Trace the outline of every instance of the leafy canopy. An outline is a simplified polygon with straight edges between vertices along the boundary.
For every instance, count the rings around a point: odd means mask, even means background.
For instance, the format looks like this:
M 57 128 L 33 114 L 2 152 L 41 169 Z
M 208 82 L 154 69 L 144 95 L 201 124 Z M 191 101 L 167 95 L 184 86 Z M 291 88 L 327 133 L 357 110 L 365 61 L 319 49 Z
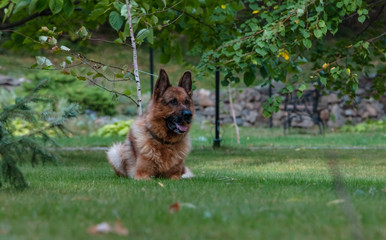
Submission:
M 266 85 L 278 80 L 286 84 L 281 94 L 298 91 L 299 96 L 311 85 L 321 88 L 337 90 L 354 98 L 358 83 L 358 79 L 362 74 L 375 76 L 371 93 L 375 98 L 385 93 L 384 77 L 385 71 L 385 34 L 382 16 L 385 5 L 384 1 L 343 0 L 327 1 L 323 0 L 277 1 L 270 0 L 258 1 L 253 0 L 237 1 L 214 0 L 198 1 L 179 0 L 175 1 L 147 0 L 149 1 L 130 1 L 137 44 L 146 42 L 161 51 L 160 62 L 167 63 L 173 56 L 182 62 L 182 42 L 186 42 L 187 54 L 201 57 L 197 67 L 198 79 L 203 82 L 212 79 L 213 73 L 218 66 L 225 77 L 222 82 L 226 85 L 243 81 L 245 85 Z M 21 32 L 35 40 L 12 33 L 12 44 L 21 44 L 17 39 L 22 39 L 24 43 L 49 46 L 53 51 L 70 51 L 67 47 L 58 44 L 54 35 L 42 35 L 35 31 L 47 25 L 50 29 L 57 28 L 60 37 L 66 33 L 66 38 L 86 40 L 92 36 L 89 31 L 107 25 L 116 33 L 115 44 L 126 44 L 130 32 L 126 21 L 127 13 L 124 1 L 104 0 L 95 2 L 89 1 L 56 0 L 46 1 L 23 0 L 15 1 L 3 0 L 0 5 L 4 10 L 3 22 L 9 26 L 34 14 L 49 15 L 41 21 L 36 19 L 20 27 Z M 265 104 L 264 115 L 268 116 L 278 108 L 282 98 L 273 98 Z M 52 63 L 41 57 L 36 63 L 48 67 Z M 131 77 L 129 68 L 125 68 L 123 74 L 115 77 Z M 81 80 L 87 80 L 86 76 L 77 76 Z M 99 72 L 94 72 L 93 77 L 103 74 Z M 61 24 L 64 18 L 67 24 Z M 68 66 L 62 65 L 63 70 Z

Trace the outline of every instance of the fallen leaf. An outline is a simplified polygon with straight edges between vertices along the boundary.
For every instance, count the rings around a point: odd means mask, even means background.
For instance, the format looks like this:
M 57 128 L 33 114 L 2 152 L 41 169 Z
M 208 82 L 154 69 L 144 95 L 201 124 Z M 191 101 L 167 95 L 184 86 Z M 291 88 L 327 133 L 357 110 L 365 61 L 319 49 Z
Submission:
M 107 222 L 103 222 L 94 226 L 89 227 L 87 231 L 92 235 L 104 234 L 113 233 L 123 236 L 127 236 L 128 234 L 128 229 L 122 226 L 121 222 L 118 218 L 115 223 L 114 228 L 108 223 Z
M 170 204 L 169 211 L 170 213 L 174 213 L 179 211 L 180 207 L 179 203 L 177 202 L 175 203 L 171 205 Z
M 195 209 L 196 207 L 194 204 L 190 203 L 183 203 L 179 204 L 180 206 L 181 207 L 185 207 Z
M 112 231 L 112 228 L 109 223 L 105 222 L 103 222 L 94 226 L 89 227 L 87 231 L 91 234 L 94 235 L 100 234 L 104 234 L 108 233 Z
M 337 200 L 333 200 L 327 203 L 327 207 L 328 206 L 336 204 L 339 204 L 345 202 L 345 200 L 343 199 L 335 199 Z
M 164 184 L 163 184 L 160 182 L 157 183 L 163 188 L 165 187 Z
M 119 219 L 117 220 L 116 221 L 114 228 L 114 232 L 119 235 L 123 236 L 127 236 L 129 232 L 127 228 L 123 227 L 120 220 Z
M 90 199 L 90 197 L 84 196 L 76 196 L 72 198 L 71 201 L 79 200 L 84 201 L 89 201 Z

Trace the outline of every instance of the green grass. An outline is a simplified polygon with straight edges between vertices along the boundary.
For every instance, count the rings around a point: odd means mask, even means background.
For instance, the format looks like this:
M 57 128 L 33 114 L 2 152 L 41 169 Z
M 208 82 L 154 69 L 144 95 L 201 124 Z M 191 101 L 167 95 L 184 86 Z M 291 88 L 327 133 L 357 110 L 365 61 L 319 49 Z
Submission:
M 341 147 L 377 147 L 386 148 L 386 132 L 346 133 L 348 132 L 332 132 L 326 131 L 325 135 L 320 135 L 311 130 L 302 132 L 297 130 L 291 130 L 290 134 L 283 135 L 283 128 L 275 128 L 271 129 L 265 128 L 252 128 L 240 127 L 240 140 L 241 144 L 237 146 L 236 135 L 233 126 L 225 125 L 220 128 L 221 137 L 223 146 L 230 147 L 248 148 L 269 147 L 289 147 L 293 148 L 312 147 L 334 148 Z M 77 136 L 70 138 L 60 138 L 56 141 L 62 146 L 77 147 L 88 146 L 108 146 L 115 142 L 123 141 L 125 137 L 95 137 Z M 203 148 L 212 146 L 214 137 L 214 126 L 210 124 L 205 124 L 198 125 L 196 122 L 191 129 L 190 134 L 194 148 Z
M 350 239 L 352 228 L 342 209 L 343 204 L 331 204 L 330 202 L 339 198 L 334 190 L 327 163 L 330 153 L 337 159 L 345 181 L 346 189 L 360 222 L 364 239 L 384 239 L 386 235 L 385 225 L 386 165 L 384 158 L 386 150 L 296 150 L 292 149 L 252 150 L 224 148 L 216 151 L 209 149 L 194 150 L 188 158 L 187 163 L 198 177 L 193 179 L 178 181 L 165 180 L 139 181 L 115 177 L 102 152 L 62 152 L 62 161 L 58 167 L 50 165 L 33 167 L 24 164 L 22 169 L 31 187 L 21 193 L 8 187 L 0 189 L 0 239 L 88 239 L 95 238 L 87 233 L 87 228 L 104 221 L 114 223 L 117 218 L 121 219 L 123 225 L 129 229 L 129 236 L 125 239 Z M 174 214 L 169 213 L 169 206 L 175 202 L 192 204 L 195 208 L 183 207 Z M 96 239 L 123 239 L 124 237 L 110 234 Z M 159 186 L 160 181 L 164 187 Z

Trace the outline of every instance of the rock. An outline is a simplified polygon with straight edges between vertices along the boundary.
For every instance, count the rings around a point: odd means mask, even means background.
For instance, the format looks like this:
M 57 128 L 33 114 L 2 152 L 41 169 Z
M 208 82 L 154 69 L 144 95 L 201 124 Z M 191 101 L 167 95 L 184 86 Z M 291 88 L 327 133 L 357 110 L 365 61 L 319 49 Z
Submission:
M 330 113 L 328 109 L 327 108 L 320 111 L 320 117 L 325 124 L 329 119 L 330 117 Z
M 237 125 L 242 126 L 244 122 L 242 118 L 236 118 L 236 121 Z
M 351 109 L 346 109 L 344 112 L 345 115 L 348 116 L 355 116 L 356 114 L 357 113 L 353 110 Z
M 328 124 L 329 127 L 339 127 L 344 125 L 346 121 L 346 119 L 342 114 L 342 110 L 339 106 L 338 104 L 334 104 L 331 108 L 330 116 L 331 116 L 327 124 Z
M 233 119 L 231 117 L 227 117 L 223 119 L 222 122 L 224 124 L 233 124 Z
M 291 121 L 291 126 L 294 127 L 309 128 L 313 126 L 314 124 L 311 117 L 307 115 L 293 114 L 290 116 L 292 120 Z
M 281 121 L 288 115 L 287 112 L 283 111 L 284 110 L 280 110 L 276 113 L 274 113 L 272 117 L 273 117 L 273 120 L 277 120 Z
M 238 96 L 238 100 L 241 101 L 251 102 L 255 101 L 255 99 L 256 91 L 252 89 L 248 88 L 244 88 L 243 92 Z
M 377 111 L 375 107 L 370 103 L 367 103 L 366 105 L 366 109 L 369 114 L 369 117 L 377 117 Z
M 337 96 L 337 94 L 333 93 L 330 94 L 326 96 L 322 96 L 321 101 L 321 102 L 331 104 L 340 102 L 340 101 Z
M 244 120 L 245 118 L 245 122 L 246 121 L 252 124 L 255 124 L 258 116 L 260 114 L 256 113 L 258 112 L 253 111 L 249 112 L 249 114 L 245 116 Z
M 233 104 L 234 109 L 236 117 L 238 117 L 242 115 L 243 107 L 241 105 L 237 104 Z
M 214 95 L 213 97 L 210 90 L 200 89 L 196 91 L 194 91 L 193 96 L 193 101 L 200 106 L 205 107 L 214 107 L 215 105 Z
M 208 116 L 214 116 L 215 114 L 215 108 L 213 107 L 206 107 L 203 112 L 203 115 Z
M 357 95 L 361 95 L 365 93 L 365 90 L 361 88 L 358 88 L 355 93 Z

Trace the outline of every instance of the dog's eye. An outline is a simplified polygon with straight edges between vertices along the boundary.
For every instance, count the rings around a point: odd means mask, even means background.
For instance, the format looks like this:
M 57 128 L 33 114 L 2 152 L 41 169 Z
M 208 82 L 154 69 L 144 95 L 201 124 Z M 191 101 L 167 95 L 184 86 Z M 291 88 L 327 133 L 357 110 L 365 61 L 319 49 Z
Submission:
M 185 105 L 189 105 L 190 103 L 190 102 L 187 98 L 185 101 Z
M 169 103 L 172 105 L 177 105 L 178 103 L 177 99 L 172 99 Z

